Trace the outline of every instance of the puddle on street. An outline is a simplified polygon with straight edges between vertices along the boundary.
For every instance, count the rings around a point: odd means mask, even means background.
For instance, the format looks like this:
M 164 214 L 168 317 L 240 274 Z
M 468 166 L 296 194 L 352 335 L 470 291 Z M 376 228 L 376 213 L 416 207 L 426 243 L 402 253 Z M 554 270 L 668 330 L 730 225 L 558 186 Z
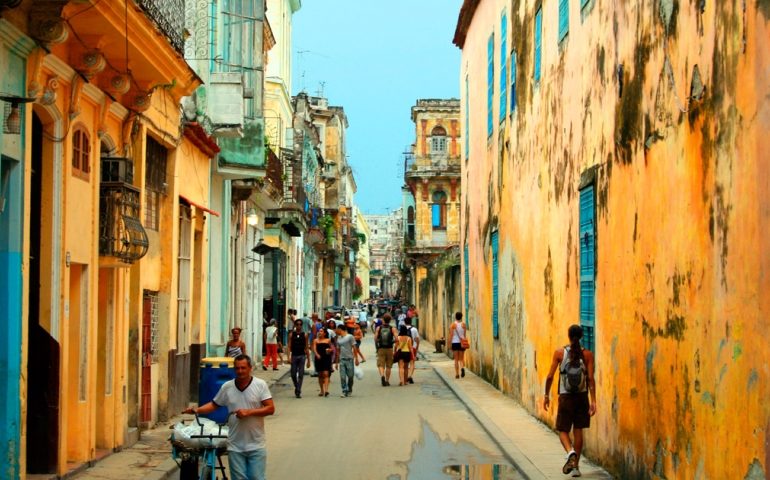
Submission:
M 427 479 L 494 480 L 519 480 L 524 479 L 514 467 L 507 463 L 504 458 L 481 450 L 473 444 L 460 440 L 455 443 L 448 439 L 442 440 L 426 421 L 421 418 L 422 433 L 419 441 L 413 443 L 411 459 L 405 464 L 407 468 L 407 474 L 405 479 L 401 479 L 399 475 L 391 475 L 388 480 Z

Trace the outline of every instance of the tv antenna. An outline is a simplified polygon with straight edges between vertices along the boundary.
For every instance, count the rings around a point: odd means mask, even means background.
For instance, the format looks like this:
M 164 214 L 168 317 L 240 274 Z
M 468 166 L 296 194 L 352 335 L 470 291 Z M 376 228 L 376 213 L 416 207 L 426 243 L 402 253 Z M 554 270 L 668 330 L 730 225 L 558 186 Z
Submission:
M 319 81 L 319 87 L 317 91 L 317 95 L 319 98 L 323 98 L 324 96 L 324 87 L 326 82 L 324 81 Z

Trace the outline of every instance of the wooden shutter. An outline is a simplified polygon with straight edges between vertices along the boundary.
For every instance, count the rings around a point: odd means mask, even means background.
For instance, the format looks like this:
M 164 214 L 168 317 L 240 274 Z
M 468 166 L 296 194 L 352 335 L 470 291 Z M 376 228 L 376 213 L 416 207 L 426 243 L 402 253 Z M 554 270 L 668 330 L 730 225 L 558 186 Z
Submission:
M 595 237 L 594 186 L 589 186 L 580 192 L 580 275 L 580 323 L 584 330 L 583 347 L 594 352 L 595 302 Z
M 492 262 L 493 308 L 493 337 L 497 339 L 499 336 L 499 324 L 498 291 L 499 287 L 498 260 L 499 247 L 498 232 L 493 232 L 491 237 L 492 257 Z
M 506 57 L 507 53 L 507 14 L 503 12 L 501 22 L 501 38 L 500 61 L 501 65 L 500 70 L 500 84 L 499 88 L 500 92 L 499 105 L 499 120 L 502 121 L 505 119 L 507 108 L 507 85 L 508 81 L 507 74 L 507 61 Z
M 534 79 L 536 82 L 539 81 L 541 74 L 541 40 L 542 18 L 542 8 L 537 11 L 535 18 L 535 48 L 534 71 Z
M 569 5 L 568 0 L 559 0 L 558 35 L 558 40 L 561 41 L 566 35 L 568 31 L 569 23 Z

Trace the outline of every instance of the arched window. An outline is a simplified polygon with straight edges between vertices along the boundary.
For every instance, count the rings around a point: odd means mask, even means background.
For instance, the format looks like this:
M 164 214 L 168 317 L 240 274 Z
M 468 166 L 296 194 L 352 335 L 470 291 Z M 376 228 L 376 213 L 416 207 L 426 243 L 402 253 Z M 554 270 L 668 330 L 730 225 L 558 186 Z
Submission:
M 75 128 L 72 139 L 73 143 L 72 162 L 72 169 L 73 175 L 89 182 L 91 169 L 90 158 L 91 148 L 89 135 L 83 126 L 79 126 Z
M 431 150 L 438 153 L 446 151 L 446 134 L 446 130 L 441 126 L 437 126 L 432 129 L 431 135 Z
M 436 190 L 432 196 L 432 225 L 434 230 L 445 230 L 447 222 L 447 194 L 442 190 Z
M 410 224 L 414 223 L 414 207 L 410 206 L 408 207 L 407 216 L 408 216 L 407 221 Z

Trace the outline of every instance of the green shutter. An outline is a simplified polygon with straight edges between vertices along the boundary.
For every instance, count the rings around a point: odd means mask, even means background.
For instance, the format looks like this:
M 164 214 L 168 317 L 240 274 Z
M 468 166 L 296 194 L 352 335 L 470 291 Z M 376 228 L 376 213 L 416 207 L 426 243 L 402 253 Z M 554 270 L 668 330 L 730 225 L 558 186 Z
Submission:
M 542 18 L 542 8 L 536 12 L 535 19 L 535 47 L 534 70 L 534 78 L 535 82 L 539 81 L 541 74 L 541 40 Z
M 582 346 L 594 352 L 595 304 L 595 260 L 596 256 L 595 241 L 595 212 L 594 187 L 590 186 L 580 191 L 580 220 L 579 231 L 580 253 L 580 324 L 583 328 L 584 334 Z
M 499 306 L 498 302 L 499 276 L 498 260 L 499 252 L 499 248 L 498 231 L 493 232 L 491 237 L 492 259 L 492 264 L 493 268 L 492 275 L 492 284 L 493 290 L 492 294 L 493 298 L 493 312 L 492 316 L 493 324 L 493 336 L 495 339 L 499 338 Z
M 569 0 L 559 0 L 558 35 L 558 40 L 561 41 L 565 37 L 568 32 L 569 24 Z

